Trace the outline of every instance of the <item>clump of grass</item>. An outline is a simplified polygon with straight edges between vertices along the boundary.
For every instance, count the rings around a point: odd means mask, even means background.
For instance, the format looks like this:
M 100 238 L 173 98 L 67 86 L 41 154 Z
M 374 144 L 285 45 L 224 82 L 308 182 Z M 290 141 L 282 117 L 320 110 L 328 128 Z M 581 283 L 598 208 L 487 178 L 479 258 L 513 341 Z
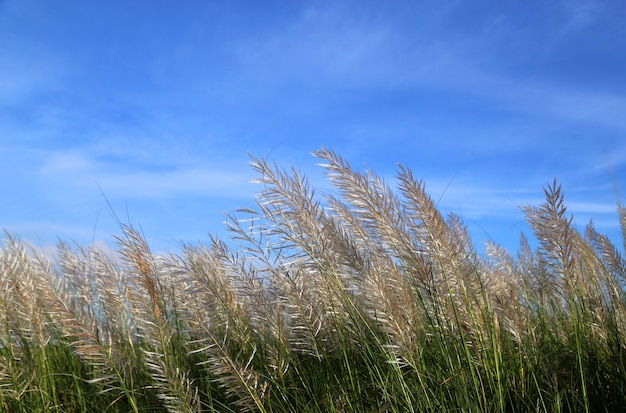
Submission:
M 590 224 L 582 233 L 574 226 L 560 186 L 555 182 L 545 189 L 545 203 L 522 209 L 540 245 L 534 250 L 524 235 L 518 251 L 511 253 L 491 241 L 479 255 L 459 215 L 443 216 L 425 189 L 408 168 L 399 167 L 397 191 L 370 170 L 358 171 L 331 150 L 314 152 L 336 190 L 320 195 L 297 170 L 283 170 L 263 159 L 251 159 L 262 186 L 256 208 L 228 218 L 229 240 L 210 239 L 206 245 L 184 245 L 181 253 L 153 254 L 139 230 L 122 224 L 117 253 L 110 256 L 95 248 L 60 244 L 55 259 L 48 258 L 7 234 L 0 256 L 0 410 L 8 412 L 166 411 L 173 412 L 281 412 L 564 411 L 621 411 L 626 394 L 626 264 L 618 248 Z M 618 217 L 626 235 L 626 210 L 618 205 Z

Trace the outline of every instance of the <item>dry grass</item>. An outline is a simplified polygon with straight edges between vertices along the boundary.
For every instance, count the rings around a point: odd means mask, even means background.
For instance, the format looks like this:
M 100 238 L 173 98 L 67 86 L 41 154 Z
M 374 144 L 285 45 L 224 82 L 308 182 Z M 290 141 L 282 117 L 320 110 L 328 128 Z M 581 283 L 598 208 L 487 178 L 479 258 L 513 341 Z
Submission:
M 626 395 L 626 309 L 624 297 L 626 266 L 618 248 L 590 224 L 581 234 L 566 209 L 562 190 L 556 182 L 546 188 L 544 204 L 523 209 L 541 247 L 533 250 L 524 236 L 515 255 L 490 242 L 480 256 L 459 216 L 444 217 L 410 169 L 399 167 L 397 192 L 371 171 L 356 171 L 336 153 L 323 149 L 315 153 L 336 191 L 319 195 L 295 169 L 286 171 L 254 157 L 252 163 L 262 186 L 256 210 L 240 211 L 250 219 L 229 218 L 230 241 L 211 239 L 207 245 L 184 245 L 180 254 L 154 255 L 138 230 L 122 225 L 116 257 L 97 249 L 61 244 L 53 262 L 7 234 L 0 256 L 0 409 L 8 412 L 55 411 L 169 411 L 173 412 L 232 411 L 288 412 L 297 411 L 561 411 L 618 411 Z M 618 205 L 618 215 L 626 238 L 626 209 Z

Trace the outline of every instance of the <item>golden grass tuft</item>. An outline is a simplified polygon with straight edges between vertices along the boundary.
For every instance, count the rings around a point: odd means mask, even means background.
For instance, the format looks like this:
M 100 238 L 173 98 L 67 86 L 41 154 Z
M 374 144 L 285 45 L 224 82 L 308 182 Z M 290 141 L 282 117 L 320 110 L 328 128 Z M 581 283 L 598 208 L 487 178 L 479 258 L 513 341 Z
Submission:
M 138 229 L 122 224 L 114 257 L 98 249 L 60 243 L 53 261 L 8 235 L 0 255 L 0 410 L 10 412 L 50 411 L 63 412 L 89 411 L 250 412 L 333 411 L 401 412 L 408 411 L 620 411 L 626 392 L 626 265 L 622 252 L 590 223 L 581 233 L 568 213 L 562 189 L 556 181 L 545 189 L 545 203 L 522 208 L 540 246 L 535 249 L 523 234 L 518 252 L 510 252 L 490 241 L 479 254 L 462 219 L 453 213 L 445 217 L 408 167 L 398 167 L 397 190 L 370 170 L 358 171 L 331 150 L 314 151 L 335 190 L 320 195 L 296 169 L 283 170 L 261 158 L 251 158 L 261 186 L 256 209 L 240 211 L 241 217 L 227 216 L 230 240 L 210 239 L 206 245 L 183 245 L 180 253 L 154 254 Z M 618 203 L 617 211 L 626 243 L 626 210 Z

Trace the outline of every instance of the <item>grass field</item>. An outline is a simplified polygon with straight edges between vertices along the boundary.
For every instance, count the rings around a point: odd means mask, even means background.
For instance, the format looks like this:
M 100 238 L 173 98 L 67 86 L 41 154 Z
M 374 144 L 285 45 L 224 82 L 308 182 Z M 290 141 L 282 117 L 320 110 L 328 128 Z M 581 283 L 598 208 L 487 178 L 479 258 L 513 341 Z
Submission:
M 256 211 L 240 211 L 241 220 L 229 219 L 230 240 L 211 239 L 206 245 L 186 245 L 178 254 L 153 254 L 138 230 L 122 224 L 116 254 L 107 254 L 95 248 L 61 244 L 55 259 L 36 253 L 8 234 L 0 254 L 0 410 L 7 412 L 440 412 L 589 412 L 626 410 L 626 264 L 617 247 L 590 225 L 582 232 L 573 225 L 557 182 L 545 188 L 545 203 L 523 209 L 540 247 L 533 249 L 524 237 L 517 252 L 509 252 L 492 243 L 479 255 L 459 216 L 444 217 L 410 170 L 399 167 L 395 192 L 373 172 L 358 172 L 332 151 L 316 151 L 334 187 L 332 194 L 317 194 L 296 170 L 283 170 L 259 158 L 252 161 L 262 187 Z M 626 244 L 626 208 L 617 205 L 618 213 Z

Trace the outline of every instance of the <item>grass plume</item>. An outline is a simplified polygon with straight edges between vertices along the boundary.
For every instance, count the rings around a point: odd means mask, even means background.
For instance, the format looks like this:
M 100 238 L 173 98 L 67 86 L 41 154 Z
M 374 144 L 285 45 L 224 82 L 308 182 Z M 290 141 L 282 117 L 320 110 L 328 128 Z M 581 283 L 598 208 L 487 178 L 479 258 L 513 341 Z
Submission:
M 406 166 L 397 168 L 397 189 L 370 170 L 359 171 L 331 150 L 314 151 L 335 190 L 320 194 L 297 169 L 284 170 L 262 158 L 251 158 L 261 187 L 255 208 L 227 218 L 230 239 L 209 239 L 206 244 L 184 245 L 180 253 L 154 254 L 138 229 L 121 224 L 117 252 L 108 255 L 96 248 L 60 243 L 55 258 L 46 257 L 7 233 L 0 255 L 0 411 L 107 412 L 329 412 L 553 411 L 560 412 L 622 411 L 626 392 L 626 263 L 622 246 L 616 246 L 590 223 L 580 232 L 568 212 L 563 191 L 556 181 L 546 187 L 542 205 L 522 208 L 540 247 L 533 249 L 527 235 L 522 235 L 519 250 L 511 252 L 490 241 L 479 254 L 460 216 L 441 214 L 423 183 Z M 617 216 L 626 235 L 626 210 L 618 201 Z

